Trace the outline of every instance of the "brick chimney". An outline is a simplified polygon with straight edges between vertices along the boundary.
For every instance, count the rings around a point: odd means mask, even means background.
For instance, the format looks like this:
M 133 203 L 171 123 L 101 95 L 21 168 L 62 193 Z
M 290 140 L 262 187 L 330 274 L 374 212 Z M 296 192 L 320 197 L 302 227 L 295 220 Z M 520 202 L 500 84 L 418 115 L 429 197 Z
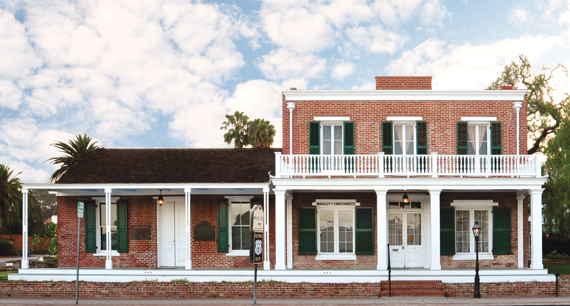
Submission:
M 376 76 L 376 89 L 379 90 L 432 90 L 432 76 Z

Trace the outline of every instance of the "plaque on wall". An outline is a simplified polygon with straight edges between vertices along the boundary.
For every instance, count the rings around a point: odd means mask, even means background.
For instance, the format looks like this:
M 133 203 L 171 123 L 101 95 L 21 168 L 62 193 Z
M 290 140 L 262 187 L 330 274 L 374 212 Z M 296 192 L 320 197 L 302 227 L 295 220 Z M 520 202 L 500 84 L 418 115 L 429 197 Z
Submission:
M 215 226 L 212 225 L 208 222 L 204 220 L 197 224 L 194 228 L 194 241 L 215 241 Z
M 131 225 L 130 228 L 131 240 L 151 240 L 151 226 L 149 225 Z

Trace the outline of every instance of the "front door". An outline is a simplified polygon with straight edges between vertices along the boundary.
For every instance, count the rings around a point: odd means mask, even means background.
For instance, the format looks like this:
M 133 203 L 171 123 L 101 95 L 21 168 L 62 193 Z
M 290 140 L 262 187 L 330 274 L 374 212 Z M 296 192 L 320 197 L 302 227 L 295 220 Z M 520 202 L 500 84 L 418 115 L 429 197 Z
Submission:
M 401 268 L 422 267 L 424 262 L 423 258 L 422 231 L 422 214 L 419 212 L 399 212 L 397 213 L 388 213 L 388 222 L 389 230 L 388 237 L 390 256 L 390 265 L 394 268 Z
M 185 264 L 186 245 L 185 224 L 185 207 L 184 200 L 165 200 L 164 204 L 159 207 L 159 267 L 167 267 L 184 266 Z

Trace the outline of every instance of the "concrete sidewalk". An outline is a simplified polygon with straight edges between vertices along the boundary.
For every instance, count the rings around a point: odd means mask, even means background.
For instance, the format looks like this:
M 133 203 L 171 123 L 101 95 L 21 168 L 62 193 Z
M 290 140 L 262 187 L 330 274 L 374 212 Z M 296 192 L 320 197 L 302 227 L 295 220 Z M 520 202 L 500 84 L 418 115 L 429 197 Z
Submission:
M 570 296 L 560 297 L 524 297 L 494 297 L 477 299 L 469 298 L 420 297 L 401 297 L 365 299 L 332 299 L 328 298 L 318 299 L 261 299 L 257 301 L 258 305 L 363 305 L 399 305 L 403 304 L 408 305 L 570 305 Z M 166 305 L 230 305 L 236 306 L 243 305 L 253 305 L 253 299 L 197 299 L 175 300 L 105 300 L 97 299 L 95 300 L 79 299 L 79 305 Z M 75 299 L 61 300 L 63 299 L 7 299 L 1 298 L 0 305 L 75 305 Z

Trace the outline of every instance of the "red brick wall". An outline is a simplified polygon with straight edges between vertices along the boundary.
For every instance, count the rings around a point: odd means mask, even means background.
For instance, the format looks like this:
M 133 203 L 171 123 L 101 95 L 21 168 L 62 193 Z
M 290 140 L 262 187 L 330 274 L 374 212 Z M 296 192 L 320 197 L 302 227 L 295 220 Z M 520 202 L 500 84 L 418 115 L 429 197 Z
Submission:
M 128 217 L 129 227 L 133 225 L 151 225 L 151 240 L 133 240 L 129 230 L 129 253 L 122 253 L 117 257 L 113 257 L 113 266 L 119 268 L 158 268 L 157 252 L 156 201 L 150 196 L 144 197 L 128 197 Z M 77 252 L 77 200 L 88 200 L 92 198 L 80 197 L 58 197 L 58 219 L 59 267 L 75 267 Z M 228 256 L 224 253 L 217 253 L 217 241 L 196 241 L 192 240 L 192 267 L 197 268 L 248 268 L 252 267 L 247 256 Z M 191 195 L 191 224 L 192 238 L 194 227 L 204 219 L 217 228 L 217 200 L 225 198 L 221 196 L 203 196 Z M 81 230 L 80 253 L 80 267 L 105 267 L 105 256 L 95 256 L 91 253 L 85 253 L 85 246 L 84 242 L 85 232 L 83 220 Z M 271 266 L 275 264 L 274 254 L 275 246 L 274 223 L 274 197 L 270 197 L 270 254 Z M 263 196 L 254 196 L 262 200 Z
M 432 90 L 432 76 L 375 76 L 376 84 L 376 89 L 379 90 Z
M 378 261 L 376 255 L 357 255 L 357 260 L 315 260 L 316 255 L 299 255 L 298 252 L 299 239 L 298 234 L 298 213 L 300 207 L 312 207 L 312 203 L 317 199 L 355 199 L 360 203 L 360 207 L 373 207 L 374 217 L 374 225 L 376 224 L 376 194 L 373 192 L 365 193 L 294 193 L 292 209 L 293 217 L 293 269 L 376 269 Z M 374 226 L 374 251 L 376 249 L 376 226 Z
M 494 255 L 494 260 L 479 260 L 480 268 L 513 268 L 518 267 L 518 218 L 516 193 L 512 192 L 479 193 L 475 192 L 454 193 L 442 192 L 440 199 L 440 203 L 441 207 L 450 207 L 453 200 L 492 200 L 499 203 L 499 207 L 511 207 L 511 255 Z M 441 255 L 441 263 L 442 269 L 459 268 L 471 268 L 475 267 L 475 260 L 453 260 L 453 255 Z M 525 256 L 526 258 L 528 251 L 528 238 L 527 233 L 528 229 L 524 228 Z M 523 209 L 523 220 L 528 220 L 528 209 Z M 492 214 L 488 217 L 492 218 Z
M 128 298 L 133 299 L 149 299 L 226 298 L 253 298 L 253 282 L 116 282 L 102 283 L 81 281 L 79 285 L 79 299 L 91 298 L 114 299 Z M 289 298 L 342 297 L 378 297 L 381 286 L 377 283 L 327 283 L 321 284 L 303 283 L 259 282 L 257 290 L 258 298 Z M 11 298 L 69 298 L 75 296 L 75 282 L 60 282 L 10 281 L 0 283 L 0 296 Z M 483 296 L 555 296 L 555 282 L 499 282 L 497 283 L 480 283 L 480 291 Z M 473 297 L 473 283 L 443 283 L 444 294 L 449 297 Z M 570 296 L 570 276 L 560 276 L 559 296 Z

